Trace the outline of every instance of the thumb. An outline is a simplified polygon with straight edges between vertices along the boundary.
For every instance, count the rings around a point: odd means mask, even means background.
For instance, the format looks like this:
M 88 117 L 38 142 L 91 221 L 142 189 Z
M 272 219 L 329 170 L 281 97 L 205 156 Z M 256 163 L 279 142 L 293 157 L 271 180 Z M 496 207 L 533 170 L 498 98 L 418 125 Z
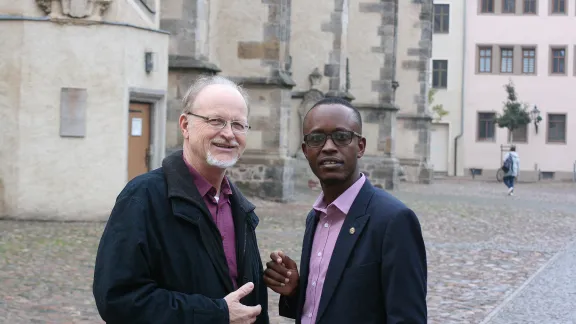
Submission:
M 291 269 L 296 269 L 297 267 L 297 266 L 296 262 L 289 257 L 290 256 L 285 255 L 282 257 L 283 261 L 283 262 L 286 266 L 286 268 Z
M 239 288 L 234 292 L 234 296 L 236 300 L 239 300 L 251 293 L 254 287 L 254 284 L 251 282 L 245 284 Z

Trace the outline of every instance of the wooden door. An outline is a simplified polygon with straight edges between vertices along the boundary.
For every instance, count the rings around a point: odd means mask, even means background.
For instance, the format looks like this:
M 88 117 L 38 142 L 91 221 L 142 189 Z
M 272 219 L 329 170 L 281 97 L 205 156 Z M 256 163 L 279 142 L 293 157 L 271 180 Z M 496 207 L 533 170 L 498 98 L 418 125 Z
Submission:
M 128 144 L 128 181 L 141 174 L 143 174 L 149 171 L 150 143 L 150 104 L 130 102 L 129 115 L 128 135 L 129 139 Z

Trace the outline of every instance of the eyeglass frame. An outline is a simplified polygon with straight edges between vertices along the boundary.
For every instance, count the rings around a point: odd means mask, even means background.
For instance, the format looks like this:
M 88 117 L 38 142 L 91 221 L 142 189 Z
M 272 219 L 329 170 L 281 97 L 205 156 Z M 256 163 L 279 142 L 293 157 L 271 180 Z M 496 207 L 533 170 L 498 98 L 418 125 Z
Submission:
M 312 132 L 304 135 L 303 139 L 303 143 L 312 148 L 321 148 L 325 146 L 327 141 L 329 137 L 335 145 L 339 147 L 345 147 L 351 144 L 353 139 L 355 135 L 356 136 L 361 139 L 364 137 L 361 134 L 354 131 L 346 130 L 336 130 L 329 134 L 317 132 Z M 332 137 L 332 134 L 337 132 L 342 132 L 351 134 L 354 135 L 350 137 L 350 142 L 346 143 L 347 144 L 341 145 L 337 144 Z M 313 135 L 314 134 L 318 134 L 325 135 L 325 137 L 324 142 L 320 145 L 316 146 L 312 146 L 308 144 L 306 140 L 309 135 Z
M 251 128 L 250 124 L 245 124 L 238 121 L 233 120 L 229 121 L 219 117 L 208 117 L 195 114 L 187 111 L 185 114 L 200 118 L 202 119 L 211 126 L 217 129 L 223 129 L 229 124 L 231 124 L 231 130 L 235 133 L 242 134 L 246 134 Z M 235 123 L 241 125 L 244 127 L 244 131 L 235 131 L 233 127 L 232 126 Z M 210 124 L 210 121 L 217 121 L 215 120 L 219 120 L 224 122 L 222 126 L 217 126 Z

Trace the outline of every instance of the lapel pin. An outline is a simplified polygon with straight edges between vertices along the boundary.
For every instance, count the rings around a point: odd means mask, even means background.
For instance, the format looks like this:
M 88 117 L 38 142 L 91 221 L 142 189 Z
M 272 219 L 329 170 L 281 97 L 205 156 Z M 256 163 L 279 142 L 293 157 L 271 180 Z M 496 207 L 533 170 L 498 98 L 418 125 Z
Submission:
M 351 227 L 349 231 L 350 234 L 354 234 L 355 232 L 355 228 L 353 227 Z

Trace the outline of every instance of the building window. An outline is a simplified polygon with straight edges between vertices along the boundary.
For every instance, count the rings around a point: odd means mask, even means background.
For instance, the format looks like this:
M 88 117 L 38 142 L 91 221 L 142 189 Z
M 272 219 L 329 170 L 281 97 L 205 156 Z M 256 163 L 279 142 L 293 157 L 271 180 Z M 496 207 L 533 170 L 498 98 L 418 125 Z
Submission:
M 434 60 L 433 63 L 433 79 L 432 83 L 433 88 L 447 88 L 447 77 L 448 61 L 446 60 Z
M 566 72 L 566 52 L 565 48 L 554 48 L 552 49 L 551 58 L 552 59 L 551 66 L 551 73 L 554 74 L 565 74 Z
M 536 1 L 538 0 L 523 0 L 523 13 L 526 14 L 536 14 Z
M 449 4 L 434 4 L 434 33 L 449 33 Z
M 481 12 L 484 13 L 494 13 L 494 0 L 481 0 Z
M 516 0 L 502 0 L 502 12 L 505 13 L 515 13 L 516 11 Z
M 492 48 L 490 47 L 480 47 L 479 50 L 479 72 L 482 73 L 490 73 L 492 70 Z
M 566 114 L 548 114 L 548 124 L 547 141 L 553 143 L 566 143 Z
M 551 13 L 556 14 L 565 14 L 566 12 L 566 0 L 550 0 L 551 6 L 552 4 Z
M 513 71 L 513 49 L 511 48 L 502 48 L 501 51 L 501 73 L 512 73 Z
M 495 141 L 495 113 L 478 113 L 478 141 Z
M 513 131 L 511 135 L 511 141 L 514 143 L 527 143 L 528 139 L 528 125 L 523 125 Z
M 522 51 L 522 73 L 527 74 L 535 74 L 535 52 L 536 52 L 535 48 L 524 48 Z

